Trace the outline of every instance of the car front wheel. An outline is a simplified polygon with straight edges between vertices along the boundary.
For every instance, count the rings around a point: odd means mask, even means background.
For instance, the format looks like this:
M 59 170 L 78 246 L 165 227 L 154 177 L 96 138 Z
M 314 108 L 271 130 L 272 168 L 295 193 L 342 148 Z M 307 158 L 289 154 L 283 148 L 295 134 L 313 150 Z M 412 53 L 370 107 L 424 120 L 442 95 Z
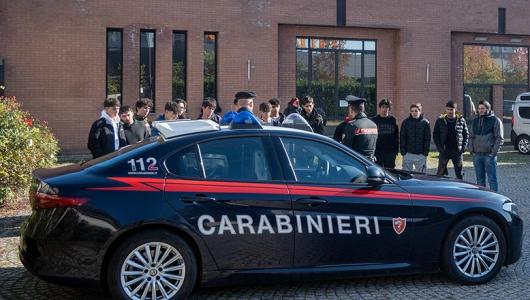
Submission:
M 195 257 L 189 245 L 178 236 L 166 231 L 145 231 L 133 236 L 118 246 L 110 262 L 107 277 L 108 287 L 113 299 L 184 299 L 193 289 L 197 274 L 197 266 Z
M 443 270 L 453 279 L 464 284 L 480 284 L 485 283 L 494 278 L 498 273 L 504 264 L 506 253 L 506 243 L 504 235 L 498 225 L 493 221 L 486 217 L 477 215 L 467 217 L 453 226 L 449 233 L 444 246 L 443 263 Z

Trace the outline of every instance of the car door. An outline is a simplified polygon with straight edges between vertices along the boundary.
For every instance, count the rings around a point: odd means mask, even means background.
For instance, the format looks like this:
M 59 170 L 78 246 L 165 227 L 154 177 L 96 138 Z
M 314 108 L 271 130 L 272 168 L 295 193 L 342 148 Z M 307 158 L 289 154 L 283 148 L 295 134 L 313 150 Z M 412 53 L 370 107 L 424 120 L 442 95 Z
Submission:
M 220 270 L 271 268 L 284 268 L 292 266 L 293 248 L 292 212 L 290 198 L 276 158 L 272 155 L 272 144 L 269 137 L 249 136 L 239 136 L 206 141 L 189 147 L 171 156 L 165 163 L 169 173 L 166 182 L 166 197 L 177 209 L 179 213 L 205 241 Z
M 390 181 L 378 185 L 367 183 L 366 167 L 369 163 L 331 143 L 303 138 L 282 137 L 275 143 L 280 147 L 290 163 L 290 167 L 285 172 L 292 172 L 294 179 L 287 184 L 291 194 L 295 219 L 295 245 L 294 266 L 346 265 L 371 263 L 378 264 L 393 264 L 397 267 L 405 267 L 409 258 L 410 244 L 414 232 L 406 222 L 412 218 L 412 206 L 408 193 Z

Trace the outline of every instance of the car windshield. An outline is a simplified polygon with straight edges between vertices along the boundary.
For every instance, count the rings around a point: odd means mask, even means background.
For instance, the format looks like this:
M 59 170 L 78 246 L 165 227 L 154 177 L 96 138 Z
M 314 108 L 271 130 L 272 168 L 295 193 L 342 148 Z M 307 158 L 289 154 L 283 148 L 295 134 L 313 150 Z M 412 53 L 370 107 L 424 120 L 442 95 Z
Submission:
M 110 153 L 100 157 L 81 163 L 80 165 L 84 167 L 88 167 L 93 166 L 99 164 L 103 162 L 109 161 L 116 157 L 136 150 L 138 151 L 142 151 L 146 148 L 150 148 L 154 145 L 164 142 L 163 138 L 159 136 L 155 136 L 157 137 L 152 137 L 135 144 L 129 145 L 121 148 L 116 151 Z

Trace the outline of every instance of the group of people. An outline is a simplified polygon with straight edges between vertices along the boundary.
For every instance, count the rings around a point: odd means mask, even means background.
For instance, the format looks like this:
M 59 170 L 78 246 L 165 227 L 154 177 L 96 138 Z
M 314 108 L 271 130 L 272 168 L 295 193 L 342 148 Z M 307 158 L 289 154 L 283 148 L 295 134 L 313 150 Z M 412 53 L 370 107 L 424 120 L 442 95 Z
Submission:
M 422 106 L 419 102 L 411 105 L 409 117 L 404 120 L 399 128 L 396 118 L 391 115 L 392 102 L 385 98 L 378 103 L 379 113 L 371 119 L 367 117 L 364 111 L 364 104 L 367 100 L 350 95 L 345 99 L 349 102 L 348 115 L 342 123 L 338 125 L 333 138 L 386 168 L 395 168 L 395 163 L 398 152 L 403 156 L 402 167 L 405 170 L 425 173 L 427 168 L 426 164 L 432 139 L 439 153 L 437 175 L 448 175 L 447 162 L 452 161 L 455 170 L 455 174 L 458 179 L 463 179 L 463 154 L 468 150 L 472 153 L 474 167 L 478 184 L 486 187 L 486 175 L 491 190 L 498 191 L 498 182 L 496 174 L 497 155 L 503 143 L 503 125 L 500 119 L 495 116 L 488 101 L 479 101 L 478 106 L 478 114 L 471 122 L 469 129 L 466 121 L 457 111 L 457 103 L 453 101 L 447 101 L 445 110 L 436 121 L 431 138 L 431 125 L 422 112 Z
M 488 101 L 480 101 L 478 105 L 478 113 L 468 128 L 466 120 L 457 111 L 457 104 L 453 101 L 447 102 L 445 112 L 436 121 L 432 136 L 430 122 L 423 116 L 421 103 L 415 103 L 410 106 L 410 116 L 404 120 L 399 128 L 396 118 L 391 115 L 392 101 L 383 98 L 378 105 L 378 114 L 370 119 L 365 112 L 365 99 L 350 95 L 345 98 L 348 103 L 348 114 L 343 122 L 337 126 L 333 138 L 386 168 L 395 168 L 395 163 L 398 152 L 403 156 L 403 169 L 425 173 L 427 158 L 430 150 L 431 138 L 440 154 L 437 175 L 448 175 L 447 167 L 449 160 L 453 162 L 456 178 L 463 179 L 463 154 L 468 148 L 473 155 L 473 161 L 478 184 L 484 186 L 487 174 L 490 189 L 498 191 L 498 184 L 496 174 L 497 154 L 503 142 L 503 125 L 499 118 L 495 117 Z M 136 143 L 159 133 L 147 120 L 152 104 L 149 99 L 142 99 L 137 101 L 134 108 L 123 106 L 115 99 L 105 99 L 100 118 L 93 123 L 89 134 L 88 147 L 94 158 L 107 154 L 127 145 Z M 316 109 L 314 99 L 308 95 L 301 99 L 292 97 L 283 113 L 280 109 L 280 99 L 274 98 L 259 104 L 257 116 L 264 125 L 279 126 L 289 114 L 296 113 L 301 115 L 307 122 L 315 133 L 323 134 L 326 122 L 322 114 Z M 231 111 L 220 117 L 220 107 L 214 98 L 206 98 L 201 105 L 201 112 L 196 119 L 210 120 L 223 125 L 229 124 L 237 113 L 244 111 L 254 113 L 254 102 L 256 94 L 249 91 L 242 91 L 235 94 Z M 186 116 L 187 104 L 184 99 L 176 99 L 165 104 L 164 113 L 158 116 L 155 121 L 167 120 L 190 119 Z

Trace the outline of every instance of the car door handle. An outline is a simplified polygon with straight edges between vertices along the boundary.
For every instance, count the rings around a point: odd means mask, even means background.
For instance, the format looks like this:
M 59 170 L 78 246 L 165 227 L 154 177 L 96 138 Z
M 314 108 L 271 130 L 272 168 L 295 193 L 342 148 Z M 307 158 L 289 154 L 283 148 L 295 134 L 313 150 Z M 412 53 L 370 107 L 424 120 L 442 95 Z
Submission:
M 328 201 L 324 199 L 318 198 L 314 197 L 316 198 L 310 197 L 312 198 L 300 198 L 296 200 L 296 203 L 303 204 L 313 207 L 321 205 L 327 204 Z
M 194 195 L 196 196 L 188 197 L 181 197 L 181 201 L 185 202 L 186 203 L 204 203 L 215 202 L 216 200 L 216 198 L 212 197 L 208 197 L 204 195 Z

